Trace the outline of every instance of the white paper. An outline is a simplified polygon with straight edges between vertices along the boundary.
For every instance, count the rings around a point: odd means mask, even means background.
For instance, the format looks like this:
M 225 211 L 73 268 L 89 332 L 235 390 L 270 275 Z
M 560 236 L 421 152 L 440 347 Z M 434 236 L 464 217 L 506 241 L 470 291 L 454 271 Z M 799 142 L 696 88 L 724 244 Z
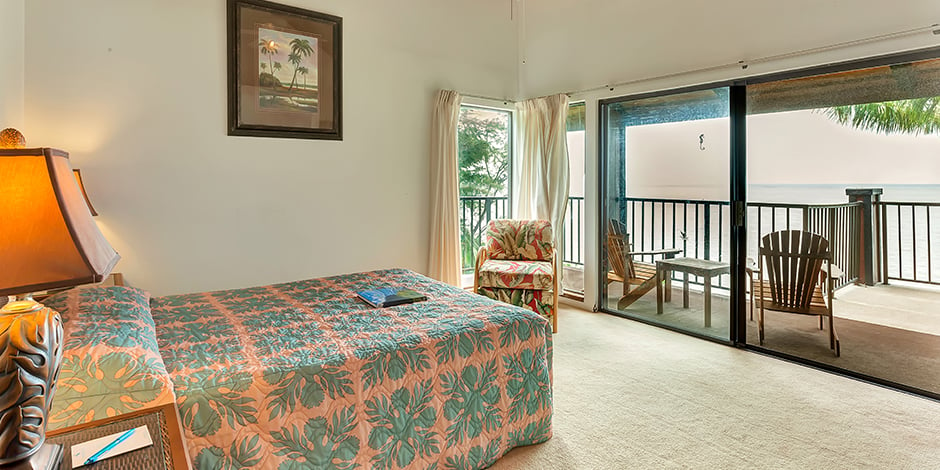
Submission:
M 83 466 L 86 460 L 122 435 L 126 431 L 122 431 L 114 434 L 74 445 L 71 448 L 71 453 L 72 469 Z M 135 429 L 134 433 L 129 437 L 96 459 L 98 461 L 134 450 L 152 445 L 153 443 L 147 426 L 143 425 Z

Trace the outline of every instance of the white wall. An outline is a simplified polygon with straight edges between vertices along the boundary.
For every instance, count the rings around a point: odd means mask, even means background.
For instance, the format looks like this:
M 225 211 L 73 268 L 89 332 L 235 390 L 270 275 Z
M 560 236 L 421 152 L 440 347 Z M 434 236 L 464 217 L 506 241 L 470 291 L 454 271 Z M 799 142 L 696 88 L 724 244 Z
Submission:
M 891 3 L 881 0 L 795 0 L 788 2 L 741 0 L 718 0 L 709 2 L 676 0 L 645 1 L 579 0 L 514 0 L 522 5 L 523 17 L 519 32 L 519 79 L 521 95 L 529 97 L 572 91 L 571 101 L 585 100 L 587 106 L 585 180 L 586 241 L 585 304 L 588 308 L 595 304 L 597 279 L 591 260 L 597 259 L 597 125 L 598 99 L 693 85 L 940 45 L 940 37 L 928 32 L 750 65 L 745 71 L 739 67 L 725 67 L 695 74 L 686 72 L 874 37 L 940 23 L 940 3 L 935 0 L 912 0 Z M 594 89 L 609 84 L 620 84 L 609 89 Z
M 425 273 L 427 264 L 430 109 L 434 93 L 441 87 L 490 96 L 516 96 L 516 30 L 505 4 L 427 0 L 333 2 L 325 0 L 291 0 L 286 3 L 343 17 L 344 140 L 340 142 L 226 136 L 226 9 L 224 0 L 85 0 L 29 0 L 26 7 L 26 120 L 31 144 L 70 150 L 74 166 L 82 168 L 87 190 L 99 214 L 98 225 L 123 257 L 116 270 L 124 272 L 129 282 L 157 295 L 238 287 L 401 265 Z
M 23 0 L 2 0 L 0 4 L 0 129 L 11 127 L 17 128 L 29 139 L 29 129 L 24 128 L 24 43 L 25 39 L 24 20 L 25 5 Z

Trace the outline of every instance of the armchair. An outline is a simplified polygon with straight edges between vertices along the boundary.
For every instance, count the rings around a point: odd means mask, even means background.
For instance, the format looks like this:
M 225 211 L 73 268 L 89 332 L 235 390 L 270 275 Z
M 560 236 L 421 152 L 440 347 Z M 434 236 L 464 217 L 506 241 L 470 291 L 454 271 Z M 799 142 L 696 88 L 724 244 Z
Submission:
M 496 219 L 489 222 L 484 246 L 480 248 L 476 259 L 474 275 L 474 292 L 500 301 L 532 310 L 552 320 L 552 331 L 557 333 L 557 313 L 559 286 L 559 262 L 555 248 L 551 222 L 544 220 L 522 220 Z

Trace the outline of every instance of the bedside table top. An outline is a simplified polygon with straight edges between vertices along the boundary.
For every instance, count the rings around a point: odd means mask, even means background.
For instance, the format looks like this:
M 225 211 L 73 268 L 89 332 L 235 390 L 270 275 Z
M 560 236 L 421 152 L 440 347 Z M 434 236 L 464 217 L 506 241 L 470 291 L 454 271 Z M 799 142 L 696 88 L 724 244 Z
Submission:
M 94 464 L 95 470 L 121 470 L 125 469 L 144 470 L 166 470 L 189 469 L 190 465 L 179 430 L 178 417 L 174 403 L 158 407 L 87 423 L 70 428 L 54 431 L 47 436 L 47 442 L 64 445 L 64 450 L 61 469 L 72 469 L 71 454 L 71 446 L 83 442 L 121 432 L 147 424 L 153 445 L 103 460 Z

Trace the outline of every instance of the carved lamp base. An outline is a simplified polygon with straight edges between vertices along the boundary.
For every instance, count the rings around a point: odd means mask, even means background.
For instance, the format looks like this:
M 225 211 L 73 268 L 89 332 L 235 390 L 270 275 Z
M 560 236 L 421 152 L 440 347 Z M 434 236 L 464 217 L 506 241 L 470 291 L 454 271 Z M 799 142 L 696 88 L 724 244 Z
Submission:
M 37 452 L 45 441 L 45 430 L 62 356 L 62 345 L 63 327 L 58 313 L 34 301 L 28 295 L 25 300 L 12 301 L 0 308 L 0 465 L 18 462 Z

